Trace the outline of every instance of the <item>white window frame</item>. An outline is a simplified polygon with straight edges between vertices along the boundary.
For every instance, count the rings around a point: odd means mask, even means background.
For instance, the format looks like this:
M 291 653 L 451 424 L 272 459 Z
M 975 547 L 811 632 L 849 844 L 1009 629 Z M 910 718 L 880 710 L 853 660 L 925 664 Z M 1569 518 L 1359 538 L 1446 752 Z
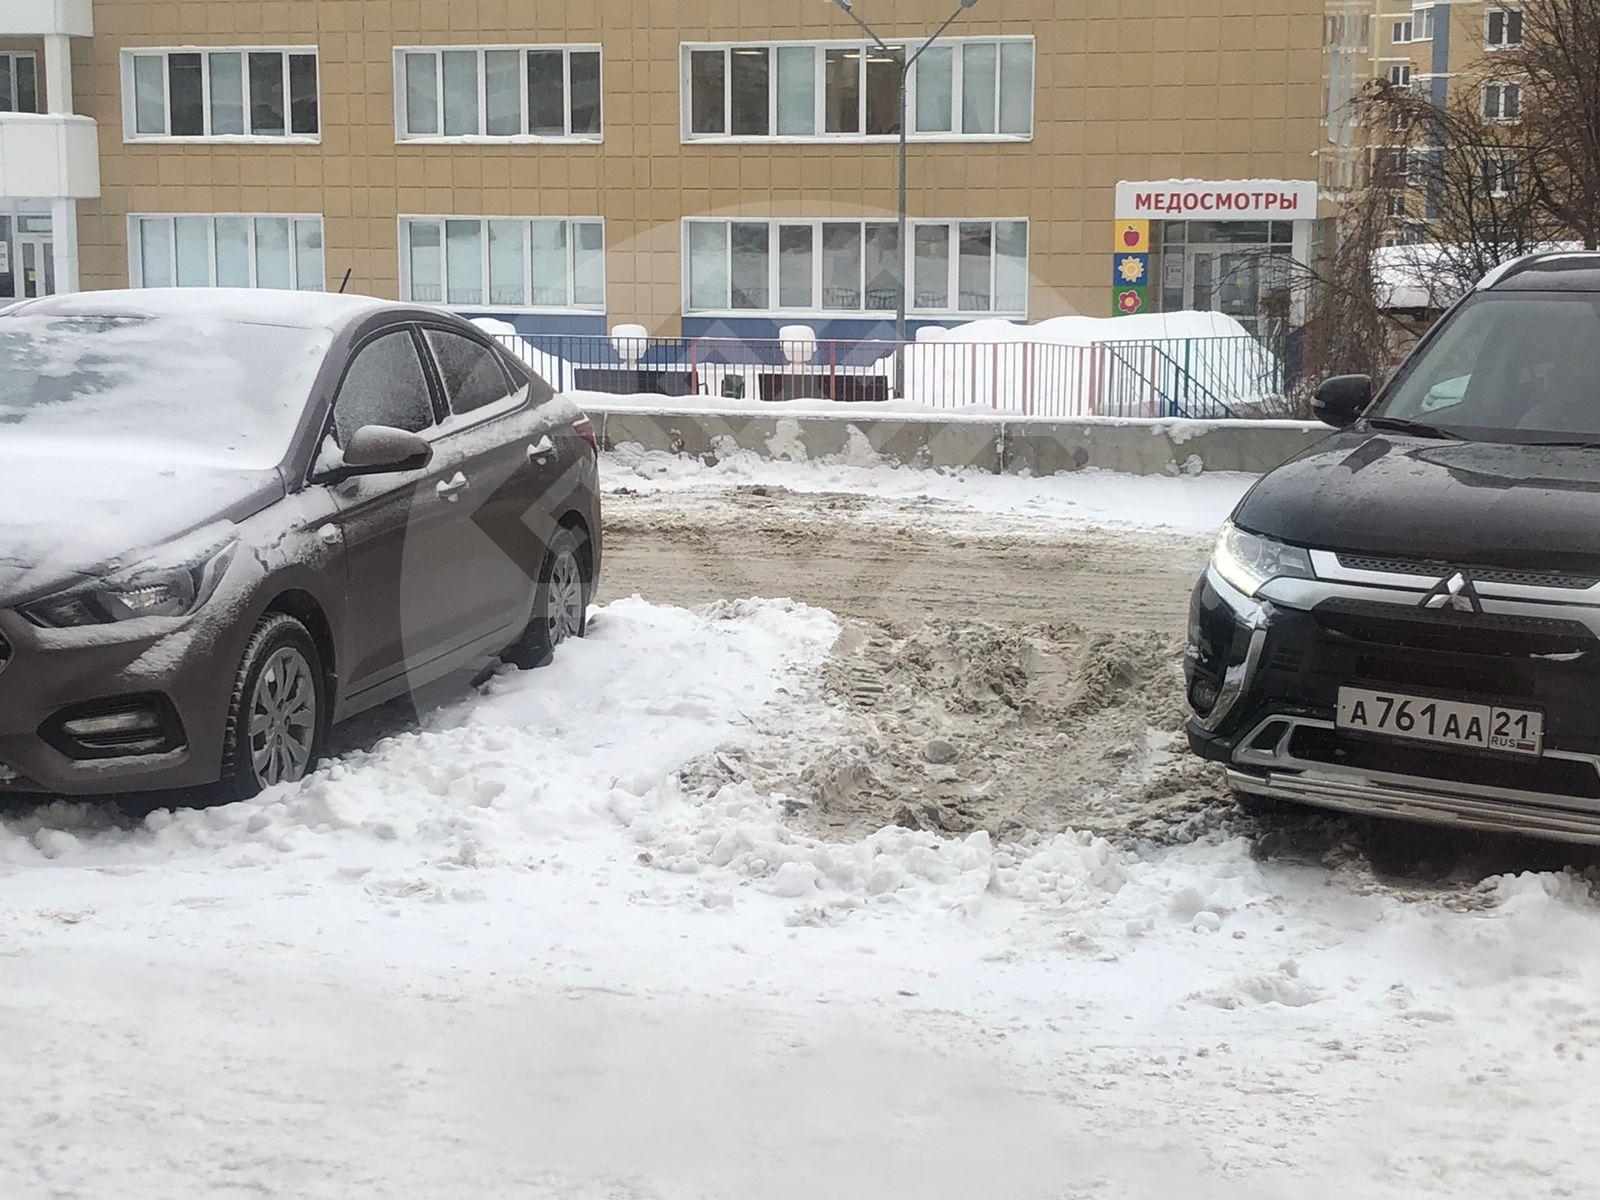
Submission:
M 1392 42 L 1396 45 L 1407 45 L 1414 41 L 1415 23 L 1413 18 L 1409 17 L 1393 21 L 1392 32 Z
M 494 145 L 521 144 L 600 144 L 605 138 L 605 56 L 600 43 L 445 45 L 396 46 L 393 57 L 396 144 L 471 144 Z M 408 132 L 406 56 L 410 54 L 431 54 L 435 59 L 435 94 L 441 132 L 443 128 L 444 89 L 442 53 L 453 51 L 477 52 L 478 106 L 479 133 L 466 135 L 412 134 Z M 564 134 L 529 134 L 527 54 L 540 51 L 563 52 Z M 519 127 L 522 132 L 514 135 L 490 135 L 485 132 L 488 117 L 486 54 L 492 51 L 517 51 L 521 57 L 519 76 Z M 596 134 L 572 132 L 572 79 L 571 60 L 574 52 L 597 54 L 599 65 L 600 132 Z
M 38 55 L 31 51 L 16 51 L 6 50 L 0 52 L 0 58 L 10 59 L 10 92 L 6 98 L 10 105 L 9 112 L 16 113 L 22 111 L 18 107 L 19 103 L 16 62 L 25 58 L 32 63 L 35 93 L 35 108 L 27 111 L 38 113 L 44 100 L 42 81 L 39 74 Z
M 1497 42 L 1491 40 L 1490 34 L 1493 16 L 1499 15 L 1502 19 L 1502 32 L 1508 35 L 1511 14 L 1522 15 L 1521 10 L 1500 6 L 1487 8 L 1484 15 L 1484 49 L 1493 52 L 1520 48 L 1523 40 L 1519 37 L 1516 41 L 1504 40 Z
M 679 69 L 680 131 L 683 144 L 776 144 L 898 143 L 898 134 L 865 134 L 867 97 L 865 52 L 860 62 L 858 126 L 862 133 L 826 133 L 826 52 L 830 50 L 877 50 L 876 44 L 862 39 L 808 40 L 689 42 L 680 43 Z M 814 134 L 695 134 L 692 129 L 692 53 L 718 50 L 724 54 L 724 125 L 731 128 L 732 100 L 731 53 L 736 49 L 768 50 L 770 70 L 768 129 L 778 129 L 777 51 L 797 47 L 814 49 Z M 921 142 L 980 142 L 1021 143 L 1033 141 L 1037 130 L 1038 58 L 1036 39 L 1031 34 L 942 38 L 936 45 L 952 48 L 952 125 L 962 123 L 963 47 L 970 44 L 994 44 L 997 48 L 1002 44 L 1026 44 L 1030 50 L 1029 130 L 1025 133 L 918 132 L 915 128 L 919 63 L 913 66 L 907 87 L 906 108 L 909 141 Z M 1003 85 L 1003 71 L 996 69 L 996 125 Z M 920 42 L 908 38 L 907 53 Z
M 130 288 L 144 288 L 141 220 L 163 220 L 169 222 L 170 276 L 178 287 L 177 244 L 175 221 L 180 218 L 198 218 L 207 220 L 208 266 L 211 283 L 203 286 L 216 287 L 217 263 L 216 220 L 231 218 L 247 221 L 247 250 L 251 289 L 258 288 L 258 272 L 256 223 L 258 219 L 290 221 L 289 260 L 290 291 L 327 291 L 327 242 L 325 217 L 317 213 L 209 212 L 138 212 L 127 216 L 127 238 Z M 296 243 L 296 222 L 314 221 L 322 231 L 323 277 L 318 288 L 301 288 Z M 201 285 L 188 285 L 200 291 Z
M 1414 76 L 1414 68 L 1412 63 L 1407 61 L 1402 63 L 1391 64 L 1388 68 L 1387 76 L 1389 84 L 1396 87 L 1408 87 L 1413 84 Z
M 192 144 L 205 143 L 276 145 L 320 145 L 325 124 L 320 55 L 318 46 L 240 45 L 190 45 L 186 46 L 139 46 L 123 48 L 120 55 L 124 143 Z M 151 134 L 138 132 L 134 59 L 159 56 L 165 60 L 176 54 L 196 54 L 200 56 L 203 121 L 207 132 L 200 135 Z M 251 118 L 250 74 L 248 56 L 252 53 L 274 53 L 282 56 L 285 131 L 282 136 L 250 133 Z M 241 54 L 241 83 L 245 131 L 241 134 L 212 134 L 211 54 Z M 316 75 L 318 130 L 317 134 L 293 133 L 290 57 L 305 54 L 316 58 Z M 164 61 L 162 75 L 166 129 L 171 129 L 170 65 Z
M 1523 84 L 1513 81 L 1485 83 L 1480 90 L 1481 111 L 1483 119 L 1492 123 L 1512 125 L 1520 123 L 1524 96 Z M 1506 99 L 1511 89 L 1515 89 L 1517 98 L 1517 112 L 1513 115 L 1506 115 Z M 1498 103 L 1494 112 L 1490 111 L 1489 94 L 1492 89 L 1498 92 Z
M 684 217 L 681 235 L 682 311 L 685 316 L 731 319 L 779 317 L 825 321 L 843 319 L 894 319 L 895 309 L 865 308 L 866 282 L 865 225 L 896 225 L 895 218 L 726 218 Z M 908 314 L 920 318 L 971 320 L 992 317 L 1027 318 L 1028 295 L 1021 310 L 990 308 L 983 310 L 964 310 L 959 307 L 959 227 L 964 224 L 1022 224 L 1027 231 L 1029 279 L 1033 254 L 1033 234 L 1029 217 L 979 217 L 913 218 L 908 221 L 904 260 Z M 759 309 L 733 308 L 695 308 L 692 303 L 692 286 L 690 228 L 698 223 L 729 227 L 736 224 L 766 224 L 769 228 L 768 307 Z M 847 309 L 821 307 L 823 268 L 823 226 L 854 223 L 862 227 L 861 283 L 862 307 Z M 916 234 L 919 227 L 946 227 L 950 239 L 947 294 L 955 303 L 949 308 L 920 308 L 915 305 L 914 279 Z M 818 303 L 813 307 L 783 307 L 775 302 L 781 294 L 781 256 L 778 250 L 779 227 L 812 227 L 812 300 Z M 991 230 L 990 273 L 990 300 L 995 299 L 999 258 Z M 731 301 L 732 240 L 730 227 L 725 254 Z
M 609 241 L 603 216 L 585 216 L 434 214 L 403 214 L 398 217 L 399 295 L 404 302 L 463 312 L 518 313 L 564 315 L 603 315 L 608 311 L 607 276 Z M 509 305 L 495 303 L 490 300 L 490 251 L 488 227 L 490 221 L 519 223 L 522 227 L 522 260 L 528 299 L 532 297 L 532 264 L 531 227 L 534 222 L 562 222 L 567 226 L 566 237 L 568 304 L 559 306 Z M 474 221 L 480 224 L 481 267 L 485 299 L 484 303 L 463 305 L 412 299 L 410 227 L 418 223 L 437 224 L 440 230 L 440 296 L 448 296 L 448 251 L 444 223 L 449 221 Z M 598 225 L 601 229 L 601 297 L 598 305 L 580 305 L 575 302 L 577 240 L 572 226 L 584 224 Z
M 1410 40 L 1414 42 L 1427 41 L 1432 41 L 1435 35 L 1435 25 L 1437 10 L 1434 5 L 1414 7 L 1412 15 L 1413 27 L 1412 35 Z M 1448 18 L 1448 6 L 1446 12 Z

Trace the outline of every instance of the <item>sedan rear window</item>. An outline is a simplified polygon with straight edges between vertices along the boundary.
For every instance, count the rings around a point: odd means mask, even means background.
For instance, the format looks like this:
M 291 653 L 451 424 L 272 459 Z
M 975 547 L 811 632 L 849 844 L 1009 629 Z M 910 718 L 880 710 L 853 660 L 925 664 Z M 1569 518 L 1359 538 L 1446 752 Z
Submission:
M 495 354 L 474 340 L 445 330 L 428 329 L 426 335 L 444 382 L 452 413 L 462 415 L 476 411 L 505 399 L 512 394 L 507 376 Z
M 332 337 L 328 330 L 291 328 L 189 316 L 173 317 L 23 315 L 0 318 L 0 428 L 6 435 L 90 441 L 103 448 L 143 446 L 174 459 L 213 461 L 243 468 L 264 469 L 277 465 L 287 452 Z

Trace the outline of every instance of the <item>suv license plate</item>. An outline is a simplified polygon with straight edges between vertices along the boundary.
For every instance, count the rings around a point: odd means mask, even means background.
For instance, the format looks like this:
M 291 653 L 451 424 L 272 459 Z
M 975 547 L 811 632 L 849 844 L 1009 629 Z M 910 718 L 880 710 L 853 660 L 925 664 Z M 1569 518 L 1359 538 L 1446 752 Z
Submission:
M 1412 696 L 1355 688 L 1339 689 L 1337 727 L 1341 730 L 1532 756 L 1543 754 L 1543 715 L 1538 712 Z

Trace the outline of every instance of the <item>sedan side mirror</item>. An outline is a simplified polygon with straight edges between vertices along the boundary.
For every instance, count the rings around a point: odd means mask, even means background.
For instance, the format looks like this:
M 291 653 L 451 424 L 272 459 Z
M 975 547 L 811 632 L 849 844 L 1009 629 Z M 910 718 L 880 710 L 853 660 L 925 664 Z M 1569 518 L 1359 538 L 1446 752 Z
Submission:
M 325 473 L 323 482 L 338 483 L 353 477 L 412 471 L 426 467 L 432 459 L 433 449 L 430 443 L 416 434 L 396 428 L 377 425 L 366 425 L 355 430 L 343 450 L 341 462 Z
M 1373 380 L 1367 375 L 1347 375 L 1329 378 L 1321 384 L 1312 402 L 1312 412 L 1321 422 L 1338 429 L 1346 428 L 1362 416 L 1373 401 Z

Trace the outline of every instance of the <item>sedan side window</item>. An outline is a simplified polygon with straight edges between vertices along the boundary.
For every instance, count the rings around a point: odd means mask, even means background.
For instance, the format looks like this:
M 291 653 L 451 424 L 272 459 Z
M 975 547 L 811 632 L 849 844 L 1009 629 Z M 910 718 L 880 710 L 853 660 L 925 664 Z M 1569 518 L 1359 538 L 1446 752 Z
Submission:
M 496 355 L 473 339 L 443 330 L 428 329 L 425 336 L 437 362 L 453 414 L 461 415 L 473 412 L 505 399 L 513 393 L 510 382 Z
M 343 381 L 333 409 L 335 441 L 342 447 L 356 430 L 367 425 L 387 426 L 421 434 L 435 424 L 431 396 L 414 340 L 409 331 L 398 331 L 369 342 L 358 352 Z

